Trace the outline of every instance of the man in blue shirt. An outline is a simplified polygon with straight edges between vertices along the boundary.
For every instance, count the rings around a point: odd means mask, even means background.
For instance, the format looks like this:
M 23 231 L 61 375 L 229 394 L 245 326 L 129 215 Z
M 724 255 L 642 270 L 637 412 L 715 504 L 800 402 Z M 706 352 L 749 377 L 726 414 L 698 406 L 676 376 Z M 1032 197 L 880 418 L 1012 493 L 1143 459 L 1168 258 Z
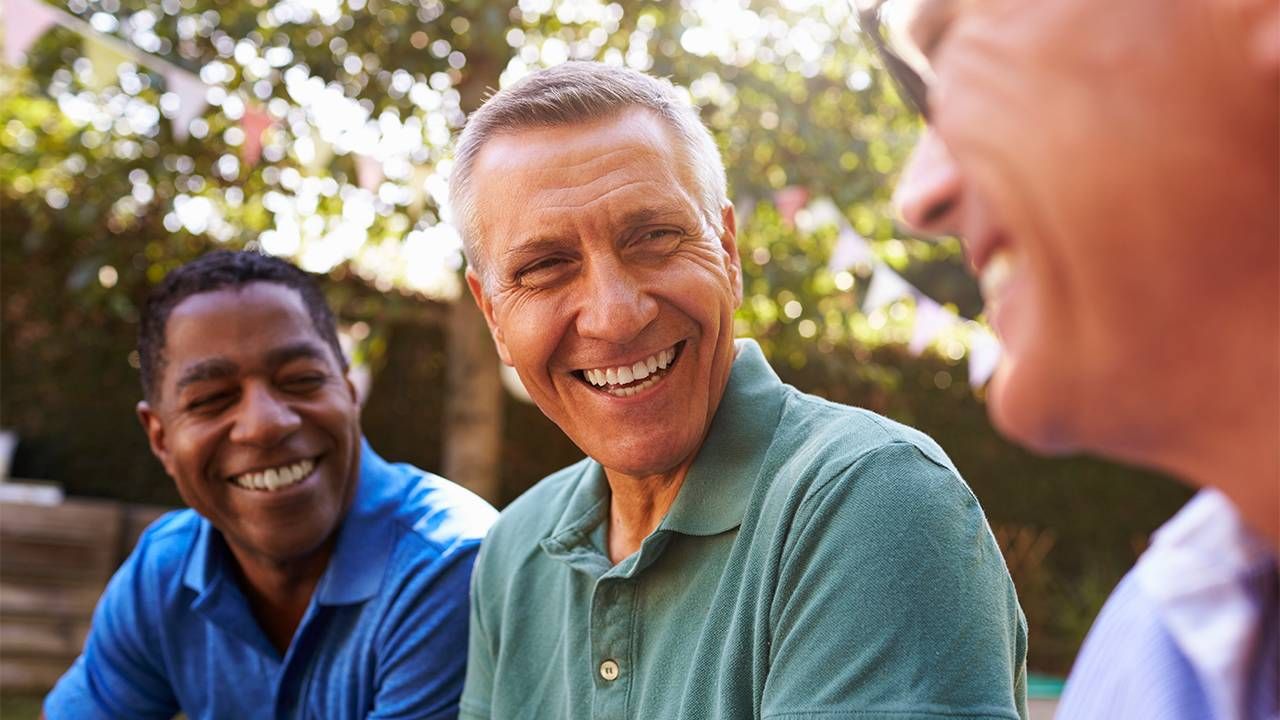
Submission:
M 483 500 L 437 476 L 383 461 L 360 436 L 358 403 L 336 335 L 334 319 L 311 278 L 283 261 L 254 253 L 217 251 L 172 272 L 153 293 L 143 313 L 139 341 L 144 397 L 136 409 L 152 448 L 191 509 L 168 514 L 149 528 L 101 597 L 84 651 L 44 702 L 50 718 L 169 718 L 180 710 L 195 718 L 455 718 L 465 665 L 468 584 L 478 546 L 495 513 Z

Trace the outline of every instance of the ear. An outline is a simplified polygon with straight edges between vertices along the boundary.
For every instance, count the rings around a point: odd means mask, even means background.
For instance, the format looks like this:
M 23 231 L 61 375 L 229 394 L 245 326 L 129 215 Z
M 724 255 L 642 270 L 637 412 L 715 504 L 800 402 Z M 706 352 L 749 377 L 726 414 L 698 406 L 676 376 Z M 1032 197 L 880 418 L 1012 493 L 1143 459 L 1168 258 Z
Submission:
M 508 366 L 513 366 L 510 354 L 503 338 L 502 329 L 496 321 L 492 303 L 485 294 L 482 281 L 476 272 L 471 266 L 466 269 L 466 280 L 472 296 L 483 315 L 488 326 L 500 359 Z
M 171 465 L 170 456 L 167 446 L 163 423 L 156 412 L 152 408 L 148 402 L 144 400 L 137 403 L 135 410 L 140 423 L 148 439 L 152 453 L 161 463 L 171 478 L 174 474 Z
M 720 239 L 722 248 L 725 252 L 726 271 L 728 272 L 735 296 L 735 308 L 741 305 L 743 298 L 743 285 L 741 265 L 741 261 L 736 242 L 736 215 L 732 203 L 726 203 L 722 209 L 722 231 Z

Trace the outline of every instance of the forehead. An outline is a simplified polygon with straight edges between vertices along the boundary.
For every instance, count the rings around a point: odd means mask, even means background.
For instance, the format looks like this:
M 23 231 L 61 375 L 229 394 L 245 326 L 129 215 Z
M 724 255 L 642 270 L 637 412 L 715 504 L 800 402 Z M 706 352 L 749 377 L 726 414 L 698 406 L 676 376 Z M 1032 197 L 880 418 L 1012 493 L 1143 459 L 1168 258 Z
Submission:
M 313 325 L 300 292 L 281 284 L 268 282 L 254 282 L 241 286 L 193 294 L 175 305 L 166 322 L 164 345 L 166 377 L 171 377 L 186 364 L 216 358 L 245 363 L 256 357 L 265 357 L 273 348 L 309 339 L 324 345 Z
M 498 242 L 535 230 L 543 232 L 560 230 L 562 226 L 617 217 L 641 204 L 691 206 L 690 178 L 679 153 L 680 146 L 675 133 L 663 119 L 639 107 L 605 119 L 546 128 L 532 128 L 490 138 L 478 156 L 472 175 L 477 217 L 485 242 Z

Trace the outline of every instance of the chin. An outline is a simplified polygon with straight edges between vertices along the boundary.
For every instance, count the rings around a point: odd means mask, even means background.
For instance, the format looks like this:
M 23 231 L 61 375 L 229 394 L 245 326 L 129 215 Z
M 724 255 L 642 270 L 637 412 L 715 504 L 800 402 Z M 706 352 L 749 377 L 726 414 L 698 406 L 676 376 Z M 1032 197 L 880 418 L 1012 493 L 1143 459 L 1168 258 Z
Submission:
M 1008 440 L 1041 455 L 1064 455 L 1076 452 L 1079 448 L 1069 424 L 1065 419 L 1066 411 L 1064 398 L 1054 398 L 1054 391 L 1063 386 L 1047 381 L 1028 378 L 1018 373 L 1018 363 L 1006 360 L 1001 363 L 988 387 L 987 402 L 988 414 L 996 430 Z

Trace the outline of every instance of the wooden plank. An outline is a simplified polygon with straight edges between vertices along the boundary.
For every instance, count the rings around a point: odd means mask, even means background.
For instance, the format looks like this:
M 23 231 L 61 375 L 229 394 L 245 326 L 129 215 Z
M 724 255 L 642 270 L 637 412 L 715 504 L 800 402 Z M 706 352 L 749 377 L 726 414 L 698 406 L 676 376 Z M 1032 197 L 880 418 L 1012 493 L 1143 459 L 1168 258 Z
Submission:
M 38 538 L 75 543 L 93 544 L 101 542 L 102 537 L 114 537 L 118 535 L 122 512 L 120 502 L 86 499 L 72 499 L 55 506 L 48 506 L 11 502 L 0 502 L 0 537 L 9 536 L 29 539 Z
M 85 582 L 68 586 L 12 579 L 0 579 L 0 618 L 10 617 L 37 616 L 80 618 L 89 619 L 105 586 L 105 582 Z
M 78 655 L 83 646 L 84 634 L 83 624 L 55 618 L 5 618 L 0 619 L 0 645 L 6 658 L 31 657 L 55 658 L 68 661 Z
M 5 693 L 32 692 L 44 693 L 52 688 L 74 659 L 68 660 L 49 658 L 11 658 L 6 655 L 0 658 L 0 686 Z

